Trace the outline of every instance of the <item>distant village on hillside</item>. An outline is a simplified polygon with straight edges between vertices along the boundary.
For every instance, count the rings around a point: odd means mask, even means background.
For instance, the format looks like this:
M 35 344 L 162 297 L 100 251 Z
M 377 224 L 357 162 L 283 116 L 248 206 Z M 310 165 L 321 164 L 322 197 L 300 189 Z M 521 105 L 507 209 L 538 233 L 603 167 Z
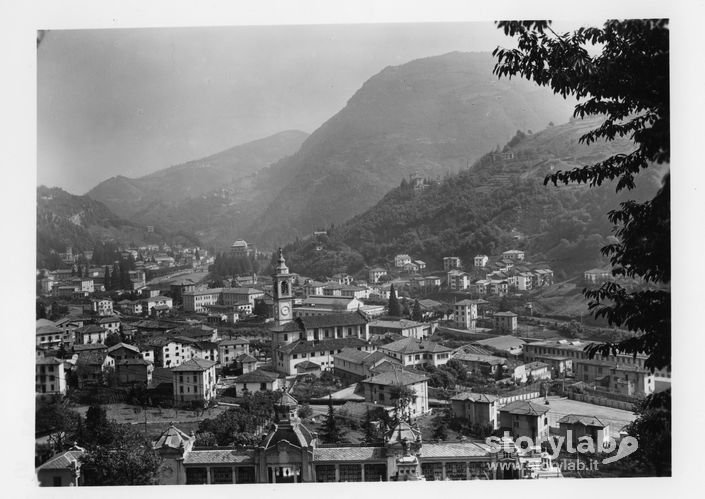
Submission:
M 648 372 L 643 356 L 617 355 L 590 358 L 584 348 L 592 342 L 576 333 L 590 330 L 556 318 L 539 317 L 524 298 L 534 290 L 555 287 L 552 269 L 532 263 L 525 251 L 509 248 L 497 255 L 478 255 L 469 263 L 455 256 L 442 256 L 443 268 L 434 269 L 409 254 L 398 254 L 385 266 L 369 267 L 358 275 L 336 274 L 321 282 L 289 271 L 283 251 L 271 256 L 242 240 L 233 242 L 229 255 L 212 255 L 204 248 L 155 245 L 119 250 L 111 265 L 93 265 L 91 252 L 59 254 L 65 269 L 37 271 L 36 398 L 50 410 L 63 400 L 82 408 L 104 403 L 116 423 L 131 423 L 150 439 L 159 458 L 158 484 L 189 484 L 529 478 L 572 476 L 540 447 L 518 448 L 513 443 L 522 435 L 538 443 L 550 435 L 619 438 L 621 429 L 633 419 L 632 406 L 643 397 L 670 387 L 670 372 Z M 37 434 L 37 472 L 40 483 L 47 486 L 82 485 L 90 470 L 81 473 L 83 447 L 62 448 L 64 429 L 48 423 Z M 238 444 L 238 434 L 219 435 L 210 430 L 217 419 L 255 400 L 266 408 L 255 424 L 247 426 L 247 442 Z M 270 276 L 255 272 L 216 278 L 212 272 L 219 258 L 240 259 L 247 268 L 268 268 Z M 591 269 L 584 272 L 584 286 L 593 286 L 612 278 L 608 269 Z M 495 452 L 485 439 L 495 434 L 501 441 L 503 452 Z

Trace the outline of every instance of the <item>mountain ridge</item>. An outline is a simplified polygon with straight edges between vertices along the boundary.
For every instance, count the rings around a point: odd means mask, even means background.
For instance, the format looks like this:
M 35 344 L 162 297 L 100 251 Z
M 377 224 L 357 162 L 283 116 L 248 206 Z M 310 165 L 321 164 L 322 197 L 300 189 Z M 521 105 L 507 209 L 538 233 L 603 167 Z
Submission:
M 176 205 L 180 200 L 194 198 L 233 183 L 241 179 L 255 174 L 296 150 L 308 134 L 297 130 L 287 130 L 270 136 L 235 146 L 199 159 L 168 167 L 137 178 L 130 178 L 120 175 L 101 182 L 85 194 L 91 198 L 102 202 L 117 214 L 124 217 L 131 217 L 143 210 L 155 200 L 163 201 L 171 205 Z M 151 223 L 148 217 L 140 220 L 145 223 Z
M 366 266 L 388 265 L 395 254 L 406 253 L 425 261 L 431 270 L 440 268 L 443 256 L 458 256 L 468 264 L 476 254 L 494 254 L 513 248 L 526 250 L 532 262 L 542 262 L 556 271 L 557 278 L 573 277 L 586 269 L 607 264 L 599 249 L 611 240 L 612 234 L 607 212 L 625 199 L 647 199 L 661 185 L 658 168 L 638 174 L 636 189 L 614 196 L 614 185 L 609 183 L 593 188 L 583 185 L 552 186 L 542 184 L 546 174 L 559 170 L 566 170 L 599 160 L 616 153 L 625 153 L 633 150 L 633 143 L 623 139 L 585 145 L 578 140 L 587 130 L 599 125 L 600 119 L 590 120 L 575 120 L 563 125 L 553 126 L 534 134 L 518 133 L 501 149 L 485 155 L 470 167 L 439 181 L 433 180 L 418 192 L 406 181 L 388 192 L 377 204 L 342 224 L 328 228 L 328 235 L 298 239 L 284 247 L 291 270 L 317 279 L 340 272 L 358 273 Z
M 489 53 L 452 53 L 415 60 L 402 65 L 387 67 L 365 82 L 341 111 L 328 120 L 305 140 L 299 151 L 286 160 L 296 176 L 275 198 L 275 202 L 252 224 L 249 231 L 255 240 L 270 246 L 305 234 L 317 227 L 341 222 L 371 206 L 402 178 L 416 172 L 434 177 L 466 167 L 497 144 L 506 142 L 518 129 L 538 129 L 553 121 L 568 120 L 571 106 L 549 91 L 526 82 L 499 80 L 492 75 L 493 59 Z

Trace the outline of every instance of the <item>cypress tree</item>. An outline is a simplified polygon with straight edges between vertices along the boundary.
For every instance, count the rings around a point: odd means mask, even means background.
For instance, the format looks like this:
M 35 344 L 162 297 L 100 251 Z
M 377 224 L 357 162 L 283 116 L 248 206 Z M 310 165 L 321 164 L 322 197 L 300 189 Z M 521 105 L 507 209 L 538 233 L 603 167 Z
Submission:
M 111 276 L 112 277 L 111 282 L 111 289 L 119 289 L 121 285 L 120 267 L 119 266 L 117 262 L 115 262 L 112 269 Z
M 105 266 L 104 281 L 104 287 L 106 291 L 112 289 L 110 270 L 108 265 Z
M 388 306 L 388 314 L 391 316 L 397 317 L 401 316 L 402 312 L 401 305 L 399 304 L 393 284 L 392 284 L 390 288 L 390 294 Z
M 335 443 L 341 440 L 344 434 L 342 430 L 338 427 L 331 397 L 329 395 L 328 408 L 328 413 L 321 432 L 321 437 L 324 443 Z
M 416 321 L 420 321 L 419 322 L 423 320 L 423 315 L 422 313 L 420 304 L 418 299 L 414 300 L 414 304 L 412 312 L 412 320 Z

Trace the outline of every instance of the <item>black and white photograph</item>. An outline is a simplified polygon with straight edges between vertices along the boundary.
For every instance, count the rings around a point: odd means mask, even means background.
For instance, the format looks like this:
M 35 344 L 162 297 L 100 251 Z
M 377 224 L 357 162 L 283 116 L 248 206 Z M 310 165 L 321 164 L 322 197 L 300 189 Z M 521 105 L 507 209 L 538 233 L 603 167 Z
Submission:
M 301 494 L 293 484 L 330 484 L 321 491 L 345 494 L 342 484 L 376 482 L 375 495 L 395 494 L 392 482 L 423 482 L 423 493 L 434 493 L 431 482 L 454 482 L 457 494 L 473 493 L 471 481 L 513 481 L 512 493 L 540 493 L 535 480 L 566 494 L 593 484 L 653 483 L 653 494 L 678 475 L 674 433 L 696 439 L 702 416 L 676 429 L 687 409 L 672 398 L 672 360 L 701 329 L 679 321 L 672 336 L 672 288 L 671 215 L 680 192 L 671 186 L 671 145 L 683 142 L 672 122 L 676 64 L 680 10 L 608 10 L 574 9 L 528 11 L 509 6 L 491 17 L 383 18 L 309 22 L 245 21 L 155 23 L 145 14 L 145 25 L 114 19 L 115 26 L 85 21 L 34 24 L 36 123 L 27 231 L 33 246 L 23 246 L 36 275 L 23 300 L 23 311 L 35 304 L 35 343 L 23 326 L 19 332 L 33 352 L 35 395 L 21 411 L 34 440 L 31 495 L 46 487 L 100 487 L 201 485 L 198 494 Z M 676 152 L 673 184 L 684 188 L 684 170 L 698 168 Z M 676 367 L 674 398 L 699 393 L 698 382 L 677 388 L 686 376 Z M 700 214 L 680 221 L 697 233 Z

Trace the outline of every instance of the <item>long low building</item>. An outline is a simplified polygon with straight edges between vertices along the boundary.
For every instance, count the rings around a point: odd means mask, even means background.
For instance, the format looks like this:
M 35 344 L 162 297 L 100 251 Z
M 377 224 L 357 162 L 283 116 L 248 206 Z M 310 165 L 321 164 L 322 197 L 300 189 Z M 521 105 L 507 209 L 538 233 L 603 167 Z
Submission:
M 453 442 L 423 443 L 419 430 L 405 422 L 400 423 L 388 433 L 384 444 L 359 446 L 320 445 L 316 436 L 296 416 L 297 401 L 287 394 L 283 394 L 276 406 L 276 423 L 258 446 L 229 448 L 195 448 L 195 436 L 190 436 L 171 425 L 154 444 L 162 459 L 158 484 L 219 484 L 264 483 L 339 482 L 377 482 L 382 481 L 494 479 L 495 475 L 492 464 L 498 459 L 487 444 L 467 441 Z

